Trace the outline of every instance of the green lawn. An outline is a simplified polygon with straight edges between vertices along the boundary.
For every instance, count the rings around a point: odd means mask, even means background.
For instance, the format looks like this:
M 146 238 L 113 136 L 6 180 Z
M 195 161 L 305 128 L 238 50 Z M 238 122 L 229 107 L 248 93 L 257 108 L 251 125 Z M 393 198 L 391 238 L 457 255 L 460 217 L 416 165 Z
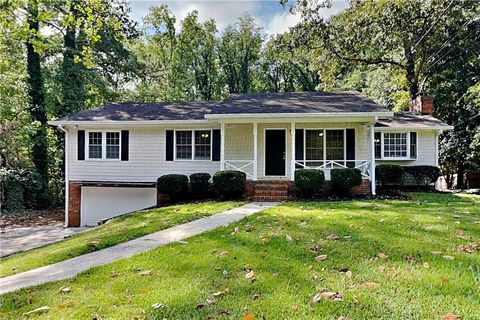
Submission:
M 480 241 L 480 196 L 414 194 L 410 200 L 287 203 L 257 214 L 234 224 L 188 239 L 186 243 L 174 243 L 106 266 L 95 268 L 73 279 L 45 285 L 5 295 L 0 306 L 1 317 L 18 320 L 24 313 L 46 305 L 51 309 L 34 318 L 47 319 L 216 319 L 224 317 L 231 319 L 308 319 L 439 319 L 450 312 L 464 319 L 480 319 L 480 251 L 468 253 L 461 247 Z M 316 302 L 312 302 L 312 296 L 323 292 L 324 297 L 330 292 L 339 292 Z M 324 261 L 317 261 L 316 256 L 327 255 Z M 68 292 L 59 291 L 60 287 L 68 287 Z
M 130 214 L 117 218 L 111 220 L 105 224 L 87 231 L 77 234 L 63 241 L 0 259 L 0 277 L 4 277 L 50 264 L 87 253 L 96 250 L 108 247 L 130 240 L 179 224 L 230 209 L 244 203 L 240 202 L 207 202 L 187 205 L 179 205 L 153 209 L 139 212 L 134 214 Z

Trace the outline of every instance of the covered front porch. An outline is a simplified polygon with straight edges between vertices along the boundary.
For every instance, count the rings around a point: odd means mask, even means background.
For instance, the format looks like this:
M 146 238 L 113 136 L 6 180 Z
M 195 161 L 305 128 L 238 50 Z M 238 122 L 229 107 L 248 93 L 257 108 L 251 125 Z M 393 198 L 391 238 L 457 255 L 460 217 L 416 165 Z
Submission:
M 322 122 L 303 120 L 278 123 L 280 122 L 260 121 L 220 121 L 221 130 L 220 165 L 220 170 L 238 170 L 244 172 L 249 180 L 280 180 L 293 181 L 295 169 L 319 169 L 324 171 L 326 180 L 330 180 L 330 173 L 332 169 L 343 168 L 358 168 L 361 172 L 364 179 L 372 182 L 371 192 L 375 195 L 374 121 L 369 120 L 344 122 L 336 121 Z

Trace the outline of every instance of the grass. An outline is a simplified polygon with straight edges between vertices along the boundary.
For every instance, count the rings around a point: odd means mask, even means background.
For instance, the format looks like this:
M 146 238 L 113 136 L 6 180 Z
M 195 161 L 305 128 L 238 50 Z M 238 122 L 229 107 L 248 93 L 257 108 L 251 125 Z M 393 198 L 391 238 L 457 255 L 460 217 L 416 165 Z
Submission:
M 47 305 L 51 309 L 35 317 L 39 319 L 198 319 L 217 318 L 240 319 L 252 314 L 257 319 L 378 319 L 441 319 L 444 314 L 453 313 L 464 319 L 480 319 L 480 291 L 480 252 L 468 253 L 459 250 L 458 246 L 480 241 L 480 196 L 471 195 L 413 194 L 410 201 L 393 200 L 286 203 L 230 225 L 188 239 L 188 243 L 175 243 L 105 266 L 94 268 L 72 279 L 40 286 L 4 295 L 0 307 L 0 316 L 6 319 L 21 319 L 23 313 Z M 311 302 L 312 296 L 324 290 L 340 292 L 342 301 L 323 299 L 315 303 Z M 319 255 L 328 255 L 326 260 L 318 261 L 314 258 Z M 245 277 L 249 270 L 255 271 L 252 280 Z M 330 234 L 338 235 L 338 240 L 327 240 Z M 66 294 L 58 290 L 65 286 L 71 290 Z M 318 252 L 308 251 L 314 245 L 318 246 Z M 383 259 L 378 257 L 379 252 L 389 257 Z M 444 255 L 453 256 L 453 260 L 444 259 Z M 442 251 L 438 256 L 431 251 Z
M 130 240 L 176 225 L 214 214 L 238 206 L 242 202 L 206 202 L 196 204 L 178 205 L 147 210 L 122 216 L 111 220 L 105 224 L 87 231 L 75 235 L 63 241 L 13 255 L 0 259 L 0 278 L 61 261 L 97 250 L 105 248 Z

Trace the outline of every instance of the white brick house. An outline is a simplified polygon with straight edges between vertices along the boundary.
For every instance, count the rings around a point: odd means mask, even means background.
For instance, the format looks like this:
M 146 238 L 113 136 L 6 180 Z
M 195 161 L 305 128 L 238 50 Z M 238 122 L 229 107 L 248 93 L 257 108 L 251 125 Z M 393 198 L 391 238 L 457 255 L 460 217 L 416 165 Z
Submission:
M 108 104 L 101 108 L 80 112 L 50 123 L 66 133 L 66 226 L 95 224 L 102 219 L 156 204 L 155 180 L 161 175 L 173 173 L 189 174 L 197 172 L 207 172 L 213 175 L 217 171 L 230 169 L 244 171 L 251 181 L 278 180 L 293 180 L 295 168 L 318 168 L 324 170 L 328 181 L 331 168 L 356 167 L 360 169 L 373 194 L 375 194 L 375 165 L 379 163 L 398 163 L 404 165 L 438 165 L 438 134 L 452 128 L 431 116 L 431 100 L 420 97 L 413 111 L 395 114 L 381 107 L 357 92 L 311 92 L 298 93 L 235 94 L 221 102 L 190 102 L 180 103 Z

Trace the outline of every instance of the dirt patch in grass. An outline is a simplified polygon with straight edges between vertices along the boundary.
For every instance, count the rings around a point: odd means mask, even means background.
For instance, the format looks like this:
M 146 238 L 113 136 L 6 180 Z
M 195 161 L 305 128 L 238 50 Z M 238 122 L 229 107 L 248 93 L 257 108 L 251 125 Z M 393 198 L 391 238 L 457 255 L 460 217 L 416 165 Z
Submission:
M 12 213 L 8 213 L 2 212 L 0 215 L 0 229 L 11 228 L 29 227 L 42 226 L 48 226 L 59 225 L 63 224 L 64 220 L 64 208 L 52 208 L 54 209 L 38 210 L 27 210 L 19 212 Z

